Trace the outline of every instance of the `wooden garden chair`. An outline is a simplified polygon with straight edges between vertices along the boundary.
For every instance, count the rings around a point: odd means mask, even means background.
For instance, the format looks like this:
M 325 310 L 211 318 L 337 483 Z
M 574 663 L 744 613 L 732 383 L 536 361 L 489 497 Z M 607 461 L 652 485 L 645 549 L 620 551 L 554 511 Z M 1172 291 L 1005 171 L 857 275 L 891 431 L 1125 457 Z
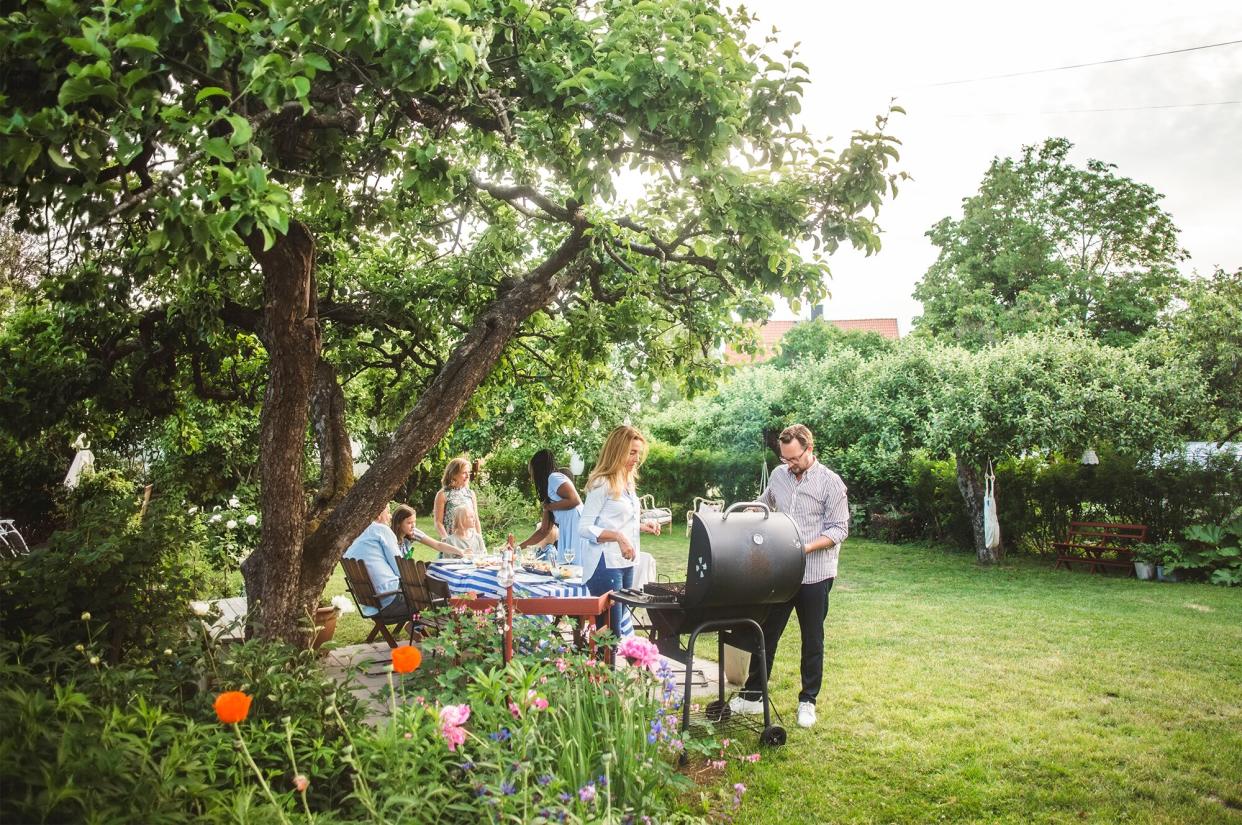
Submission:
M 724 508 L 724 501 L 699 497 L 695 497 L 693 501 L 693 506 L 691 510 L 687 511 L 686 522 L 686 534 L 690 537 L 694 516 L 698 513 L 714 513 L 719 514 Z
M 367 644 L 373 642 L 377 635 L 382 636 L 391 648 L 397 647 L 398 643 L 389 628 L 390 624 L 399 630 L 412 620 L 408 611 L 395 616 L 390 606 L 386 610 L 381 603 L 389 596 L 402 595 L 400 590 L 376 592 L 364 560 L 343 558 L 341 564 L 344 571 L 347 587 L 361 615 L 372 620 L 375 625 L 366 639 Z M 374 608 L 377 612 L 373 615 L 367 617 L 363 613 L 362 607 Z
M 411 614 L 411 621 L 409 630 L 411 643 L 415 640 L 415 632 L 421 637 L 434 635 L 443 629 L 443 619 L 439 617 L 428 617 L 421 614 L 434 608 L 451 607 L 451 595 L 447 584 L 427 574 L 427 561 L 399 558 L 397 560 L 400 577 L 400 588 Z

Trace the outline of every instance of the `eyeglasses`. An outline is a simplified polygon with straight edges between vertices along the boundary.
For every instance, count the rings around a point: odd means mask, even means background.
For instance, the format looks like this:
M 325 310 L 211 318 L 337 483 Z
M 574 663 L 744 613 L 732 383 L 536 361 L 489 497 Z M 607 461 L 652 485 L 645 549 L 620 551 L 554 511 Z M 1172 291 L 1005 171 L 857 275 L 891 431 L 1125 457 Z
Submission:
M 809 447 L 807 447 L 797 456 L 790 458 L 780 457 L 780 462 L 787 465 L 792 465 L 799 461 L 809 451 Z

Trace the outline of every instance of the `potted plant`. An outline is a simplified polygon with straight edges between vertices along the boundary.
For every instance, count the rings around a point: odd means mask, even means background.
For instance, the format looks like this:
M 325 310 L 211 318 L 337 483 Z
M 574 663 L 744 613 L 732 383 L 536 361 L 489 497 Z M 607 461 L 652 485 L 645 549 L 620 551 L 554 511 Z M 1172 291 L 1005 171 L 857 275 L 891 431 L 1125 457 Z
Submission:
M 1153 580 L 1156 576 L 1156 566 L 1162 562 L 1161 552 L 1158 546 L 1147 543 L 1136 543 L 1133 548 L 1133 560 L 1136 578 L 1140 580 Z
M 315 636 L 311 644 L 312 649 L 320 650 L 322 646 L 333 638 L 339 616 L 344 612 L 352 612 L 354 608 L 348 597 L 341 595 L 330 598 L 322 597 L 314 615 Z
M 1158 560 L 1156 570 L 1158 580 L 1162 582 L 1177 582 L 1181 580 L 1176 571 L 1178 567 L 1183 561 L 1183 550 L 1181 545 L 1175 542 L 1163 542 L 1155 546 Z

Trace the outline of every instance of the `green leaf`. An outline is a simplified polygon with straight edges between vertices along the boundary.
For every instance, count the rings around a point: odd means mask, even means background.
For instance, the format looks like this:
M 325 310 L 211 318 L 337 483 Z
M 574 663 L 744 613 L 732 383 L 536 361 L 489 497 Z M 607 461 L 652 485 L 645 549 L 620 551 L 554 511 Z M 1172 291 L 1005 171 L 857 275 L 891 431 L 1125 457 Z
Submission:
M 449 9 L 457 12 L 463 15 L 469 15 L 472 10 L 470 4 L 465 0 L 446 0 L 445 4 Z
M 238 146 L 243 144 L 249 142 L 252 136 L 252 128 L 248 120 L 244 117 L 237 115 L 228 115 L 226 118 L 233 128 L 233 132 L 230 142 L 233 146 Z
M 48 156 L 55 165 L 63 169 L 73 169 L 75 168 L 63 155 L 56 147 L 49 146 L 46 151 Z
M 235 160 L 233 151 L 228 142 L 223 137 L 214 137 L 209 139 L 204 143 L 203 147 L 205 154 L 227 163 L 231 163 Z
M 209 98 L 217 96 L 230 97 L 230 93 L 221 87 L 215 86 L 211 86 L 203 89 L 198 92 L 195 98 L 196 105 Z
M 118 48 L 126 48 L 142 50 L 152 53 L 158 53 L 158 43 L 155 38 L 148 35 L 134 33 L 130 33 L 120 38 L 116 44 Z
M 309 93 L 311 84 L 309 79 L 303 76 L 296 76 L 290 79 L 292 85 L 298 98 L 305 98 Z
M 318 71 L 331 71 L 331 65 L 326 58 L 316 53 L 309 53 L 302 56 L 302 60 L 304 64 Z

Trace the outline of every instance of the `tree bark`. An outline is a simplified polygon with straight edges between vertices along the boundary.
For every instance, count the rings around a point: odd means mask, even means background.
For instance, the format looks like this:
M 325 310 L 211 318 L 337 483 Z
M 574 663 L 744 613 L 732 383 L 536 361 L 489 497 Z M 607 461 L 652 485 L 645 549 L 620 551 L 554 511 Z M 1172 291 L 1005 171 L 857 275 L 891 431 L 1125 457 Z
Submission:
M 260 544 L 242 565 L 248 596 L 249 621 L 261 636 L 301 644 L 310 638 L 302 620 L 319 594 L 308 597 L 300 579 L 307 510 L 304 487 L 303 460 L 311 392 L 321 348 L 321 335 L 317 317 L 314 271 L 314 240 L 306 226 L 295 220 L 270 250 L 264 250 L 262 236 L 255 232 L 244 238 L 265 278 L 263 316 L 260 334 L 269 356 L 269 373 L 260 420 L 260 506 L 262 521 Z
M 984 472 L 977 463 L 958 455 L 955 462 L 958 486 L 964 501 L 967 513 L 971 523 L 977 559 L 982 564 L 993 564 L 999 562 L 999 552 L 988 549 L 985 542 L 983 520 L 983 504 L 985 489 L 983 479 Z
M 314 385 L 310 401 L 312 422 L 320 459 L 320 483 L 308 518 L 312 531 L 321 516 L 342 498 L 354 482 L 352 450 L 345 418 L 345 398 L 334 367 L 321 357 L 316 364 Z

